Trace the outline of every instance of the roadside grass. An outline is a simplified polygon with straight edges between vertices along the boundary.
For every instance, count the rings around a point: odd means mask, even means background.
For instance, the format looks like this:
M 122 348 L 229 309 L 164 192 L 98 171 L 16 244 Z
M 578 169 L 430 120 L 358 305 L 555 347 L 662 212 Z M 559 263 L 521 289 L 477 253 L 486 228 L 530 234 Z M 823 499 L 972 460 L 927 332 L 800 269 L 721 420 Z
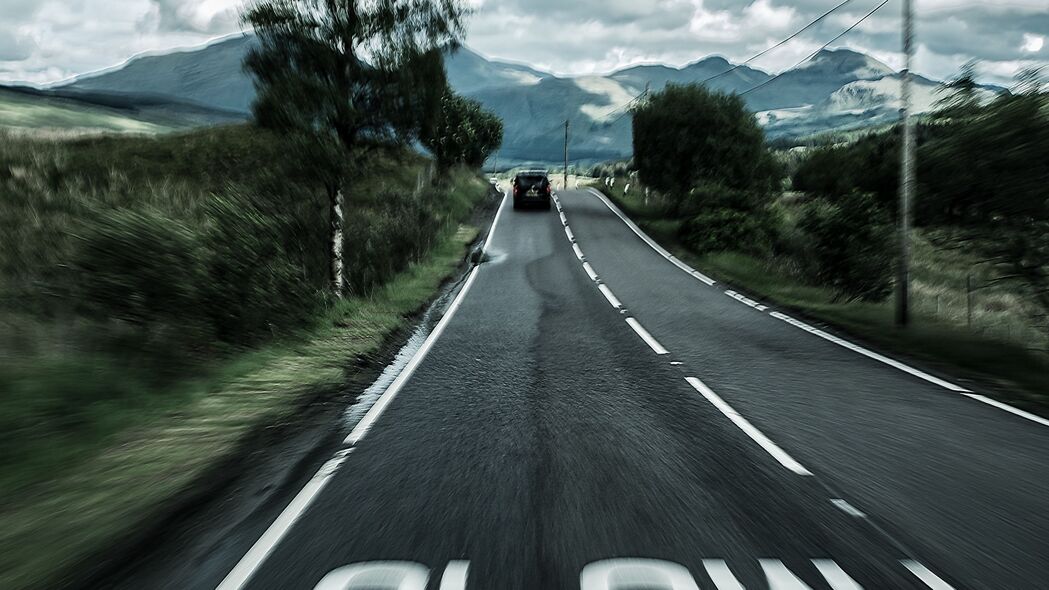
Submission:
M 1015 284 L 1004 283 L 986 287 L 992 270 L 965 253 L 937 247 L 930 236 L 920 236 L 915 242 L 912 272 L 914 321 L 910 327 L 901 330 L 895 326 L 892 303 L 836 302 L 833 290 L 803 283 L 782 260 L 767 260 L 733 251 L 698 255 L 683 247 L 676 237 L 681 221 L 666 218 L 662 205 L 654 199 L 646 200 L 641 191 L 624 194 L 622 177 L 613 188 L 595 184 L 652 237 L 684 261 L 712 277 L 744 290 L 750 295 L 796 311 L 855 335 L 879 348 L 919 360 L 962 377 L 975 378 L 994 387 L 993 391 L 980 391 L 1009 403 L 1046 416 L 1049 410 L 1049 354 L 1045 353 L 1047 333 L 1032 321 L 1033 310 Z M 975 294 L 973 328 L 968 328 L 966 277 L 972 274 L 977 285 L 986 286 Z
M 44 466 L 62 465 L 45 482 L 11 487 L 13 480 L 7 473 L 0 495 L 0 587 L 15 589 L 57 587 L 67 582 L 70 568 L 132 533 L 156 516 L 158 508 L 169 504 L 212 467 L 235 451 L 244 438 L 261 428 L 287 422 L 315 393 L 337 391 L 358 358 L 374 355 L 388 336 L 408 324 L 410 316 L 429 301 L 446 278 L 453 274 L 479 230 L 462 225 L 445 231 L 429 255 L 414 263 L 368 295 L 348 298 L 331 307 L 316 325 L 298 338 L 279 342 L 236 356 L 201 378 L 183 383 L 159 396 L 130 393 L 117 402 L 91 410 L 113 423 L 93 444 L 80 444 L 78 462 L 67 456 L 52 457 Z M 474 179 L 458 188 L 463 204 L 476 203 L 482 183 Z M 120 384 L 136 391 L 142 384 L 115 379 L 104 371 L 90 377 L 102 384 Z M 68 366 L 63 376 L 75 378 L 80 367 Z M 167 400 L 160 403 L 133 403 L 142 398 Z M 48 386 L 60 385 L 57 377 Z

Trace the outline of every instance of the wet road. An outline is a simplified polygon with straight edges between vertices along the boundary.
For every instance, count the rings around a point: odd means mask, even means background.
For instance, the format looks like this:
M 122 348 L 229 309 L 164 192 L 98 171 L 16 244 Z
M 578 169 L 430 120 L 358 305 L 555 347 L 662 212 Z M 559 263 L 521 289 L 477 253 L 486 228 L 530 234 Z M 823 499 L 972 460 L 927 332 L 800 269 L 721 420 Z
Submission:
M 331 589 L 661 589 L 1046 588 L 1049 577 L 1049 426 L 966 397 L 958 386 L 835 339 L 667 259 L 639 236 L 597 194 L 566 190 L 554 212 L 501 210 L 487 247 L 490 260 L 477 268 L 406 373 L 372 408 L 338 452 L 273 521 L 242 545 L 223 548 L 224 564 L 195 579 L 172 581 L 172 588 Z

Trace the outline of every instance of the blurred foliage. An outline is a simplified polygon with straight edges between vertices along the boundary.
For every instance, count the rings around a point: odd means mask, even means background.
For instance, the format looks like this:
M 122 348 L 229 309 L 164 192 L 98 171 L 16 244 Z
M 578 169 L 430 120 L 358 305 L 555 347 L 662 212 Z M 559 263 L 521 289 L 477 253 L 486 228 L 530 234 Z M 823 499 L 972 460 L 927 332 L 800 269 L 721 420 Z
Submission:
M 490 154 L 501 145 L 503 138 L 503 124 L 499 118 L 483 108 L 478 101 L 457 95 L 449 89 L 442 98 L 441 107 L 431 127 L 427 129 L 422 138 L 424 144 L 433 155 L 438 166 L 442 171 L 447 170 L 456 165 L 464 165 L 477 168 L 481 167 Z

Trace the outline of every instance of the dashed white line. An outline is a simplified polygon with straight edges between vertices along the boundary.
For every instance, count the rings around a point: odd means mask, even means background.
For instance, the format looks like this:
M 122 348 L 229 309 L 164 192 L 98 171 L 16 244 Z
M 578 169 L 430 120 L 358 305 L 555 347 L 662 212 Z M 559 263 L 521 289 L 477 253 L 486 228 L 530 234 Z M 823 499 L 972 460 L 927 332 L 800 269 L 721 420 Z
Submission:
M 572 247 L 574 252 L 577 258 L 582 261 L 585 259 L 584 255 L 578 244 L 574 243 L 573 242 Z
M 588 190 L 597 197 L 635 233 L 640 238 L 650 247 L 671 263 L 694 278 L 710 286 L 717 282 L 686 264 L 662 247 L 648 236 L 631 220 L 626 216 L 604 195 L 595 189 L 589 188 Z
M 601 292 L 612 306 L 617 309 L 623 308 L 621 303 L 607 286 L 603 284 L 599 284 L 598 287 Z
M 901 564 L 909 570 L 932 590 L 954 590 L 952 586 L 947 583 L 933 573 L 920 563 L 913 560 L 901 560 Z
M 811 472 L 804 467 L 774 443 L 697 378 L 687 376 L 686 381 L 727 417 L 732 421 L 746 434 L 756 442 L 784 467 L 798 475 L 811 476 Z
M 583 267 L 585 271 L 589 277 L 592 281 L 597 282 L 598 280 L 598 276 L 591 265 L 587 262 L 583 262 Z
M 760 311 L 766 311 L 768 307 L 735 291 L 730 290 L 725 292 L 725 294 L 732 298 Z
M 840 498 L 834 498 L 830 500 L 830 502 L 845 513 L 857 518 L 864 518 L 867 516 L 863 512 L 856 508 L 847 501 Z
M 566 235 L 571 242 L 575 242 L 575 237 L 570 227 L 569 226 L 565 226 L 564 230 L 566 234 Z
M 648 331 L 643 328 L 637 320 L 631 317 L 632 318 L 626 318 L 626 322 L 650 347 L 658 355 L 662 355 L 669 354 L 669 351 L 662 346 Z

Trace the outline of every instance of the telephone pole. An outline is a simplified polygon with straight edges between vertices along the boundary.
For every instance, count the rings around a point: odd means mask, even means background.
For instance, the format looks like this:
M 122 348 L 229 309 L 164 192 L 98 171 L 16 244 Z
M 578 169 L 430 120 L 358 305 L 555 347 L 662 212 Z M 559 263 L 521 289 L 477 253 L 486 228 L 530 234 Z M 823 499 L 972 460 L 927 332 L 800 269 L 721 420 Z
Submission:
M 570 124 L 568 119 L 566 119 L 565 124 L 564 156 L 564 172 L 563 176 L 564 182 L 563 188 L 567 191 L 568 189 L 568 173 L 569 151 L 569 126 Z
M 903 0 L 903 45 L 905 61 L 901 84 L 901 111 L 902 133 L 899 226 L 899 235 L 895 313 L 896 326 L 903 327 L 908 325 L 910 318 L 910 278 L 909 271 L 910 263 L 912 211 L 916 185 L 915 174 L 916 162 L 915 127 L 911 109 L 912 76 L 911 72 L 914 52 L 913 0 Z

